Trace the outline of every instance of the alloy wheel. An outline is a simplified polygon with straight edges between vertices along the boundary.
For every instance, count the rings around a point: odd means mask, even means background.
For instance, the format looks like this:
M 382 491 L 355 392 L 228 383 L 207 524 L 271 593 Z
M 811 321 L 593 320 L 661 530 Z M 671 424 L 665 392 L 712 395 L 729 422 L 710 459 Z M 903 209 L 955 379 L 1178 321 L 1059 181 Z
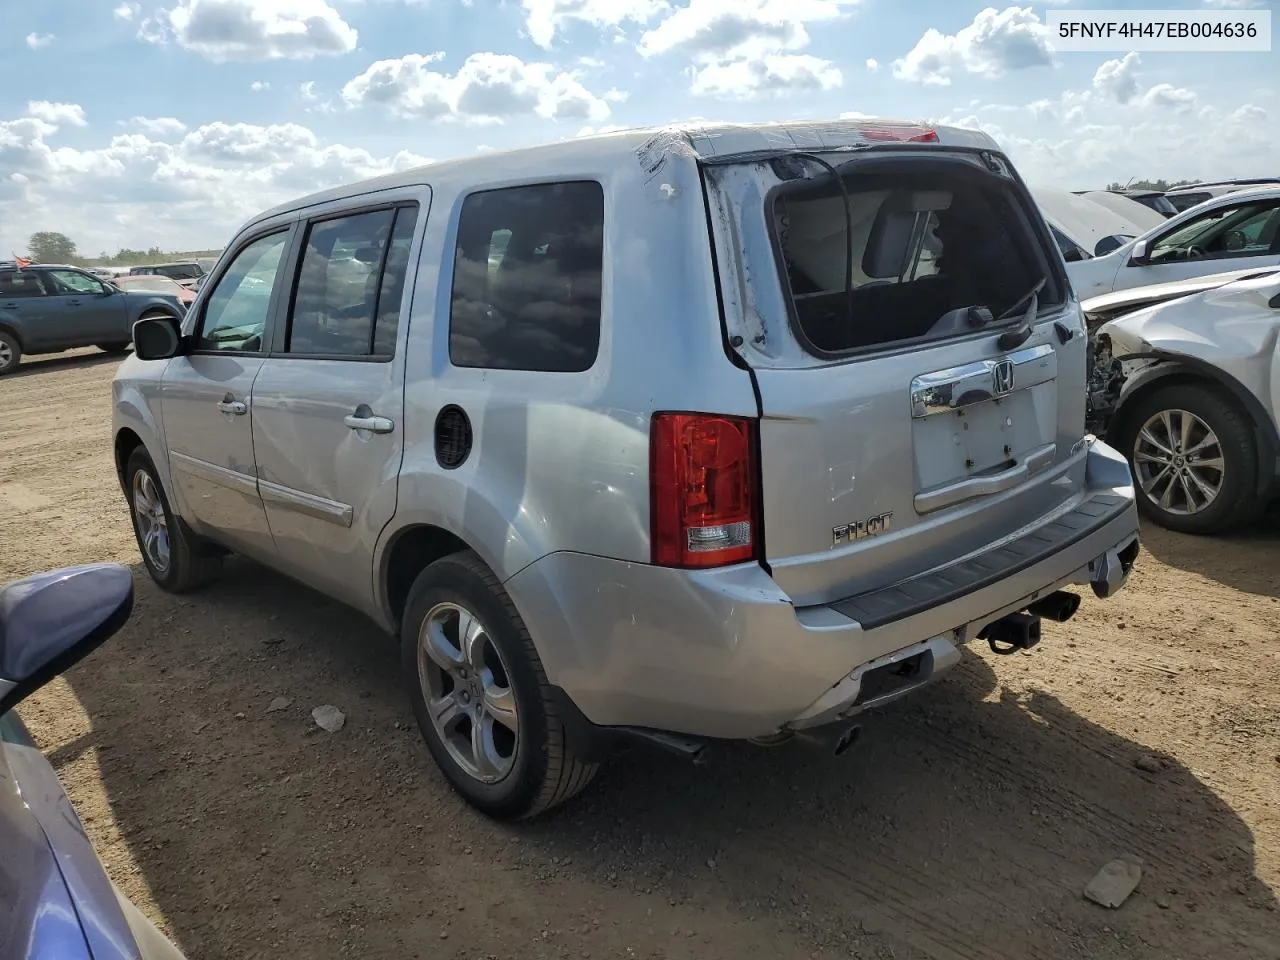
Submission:
M 418 636 L 417 653 L 419 681 L 432 725 L 453 760 L 470 776 L 483 783 L 496 783 L 512 772 L 520 740 L 517 702 L 503 655 L 478 616 L 457 603 L 443 602 L 433 606 L 424 619 Z
M 133 509 L 141 547 L 152 568 L 161 575 L 167 573 L 170 563 L 170 547 L 167 520 L 162 500 L 156 485 L 149 473 L 144 470 L 136 470 L 133 480 Z
M 1173 515 L 1188 516 L 1200 513 L 1219 497 L 1225 477 L 1225 459 L 1219 438 L 1210 426 L 1196 415 L 1181 408 L 1158 411 L 1143 424 L 1134 440 L 1133 463 L 1136 479 L 1147 497 L 1161 510 Z

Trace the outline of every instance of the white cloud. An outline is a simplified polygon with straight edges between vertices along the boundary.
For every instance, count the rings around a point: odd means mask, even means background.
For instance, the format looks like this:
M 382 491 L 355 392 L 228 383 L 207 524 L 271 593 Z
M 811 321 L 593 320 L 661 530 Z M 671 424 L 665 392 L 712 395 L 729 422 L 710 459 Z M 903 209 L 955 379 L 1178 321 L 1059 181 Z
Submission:
M 693 93 L 740 99 L 785 92 L 827 90 L 842 84 L 842 73 L 833 63 L 802 52 L 812 40 L 806 26 L 832 22 L 848 14 L 861 0 L 687 0 L 686 5 L 674 10 L 641 36 L 638 50 L 645 58 L 677 52 L 692 58 Z
M 865 62 L 865 66 L 868 71 L 873 73 L 878 71 L 880 67 L 880 64 L 878 60 L 874 58 L 868 58 Z
M 186 124 L 174 117 L 165 117 L 151 118 L 138 116 L 130 119 L 127 123 L 144 133 L 156 137 L 172 137 L 186 132 L 187 128 Z
M 526 25 L 530 38 L 540 47 L 549 48 L 558 33 L 575 20 L 599 29 L 616 28 L 627 22 L 645 23 L 670 6 L 665 0 L 521 0 L 526 16 Z
M 930 27 L 907 54 L 893 63 L 894 76 L 905 80 L 940 85 L 950 84 L 953 74 L 971 74 L 988 77 L 997 77 L 1011 71 L 1053 64 L 1052 50 L 1048 42 L 1048 29 L 1031 7 L 1010 6 L 1001 11 L 989 7 L 979 12 L 971 23 L 951 36 Z
M 803 54 L 766 54 L 757 57 L 720 61 L 695 69 L 692 89 L 694 93 L 730 98 L 748 99 L 765 95 L 780 95 L 799 92 L 828 90 L 841 86 L 842 72 L 829 61 Z
M 349 182 L 427 163 L 427 158 L 405 151 L 389 156 L 375 156 L 366 150 L 338 143 L 326 143 L 311 130 L 295 124 L 265 126 L 222 122 L 204 125 L 169 143 L 145 133 L 120 134 L 92 150 L 56 145 L 57 125 L 35 115 L 0 122 L 0 167 L 11 173 L 0 185 L 0 247 L 19 249 L 32 229 L 60 229 L 87 251 L 158 245 L 166 249 L 194 249 L 221 245 L 245 219 L 272 205 L 336 183 Z M 71 116 L 65 111 L 54 112 L 59 121 Z
M 263 92 L 269 90 L 272 85 L 266 81 L 253 81 L 250 85 L 250 90 L 254 92 Z
M 27 107 L 27 115 L 39 119 L 52 126 L 57 127 L 66 125 L 82 127 L 88 125 L 84 109 L 80 105 L 59 102 L 41 101 L 29 101 Z
M 136 2 L 122 2 L 112 10 L 113 15 L 116 19 L 128 22 L 134 20 L 141 8 L 140 4 Z
M 377 61 L 343 87 L 342 98 L 351 106 L 380 106 L 396 116 L 432 119 L 454 118 L 479 123 L 500 123 L 511 117 L 530 114 L 553 120 L 604 120 L 611 112 L 607 102 L 586 89 L 572 72 L 557 72 L 547 63 L 527 63 L 514 56 L 494 53 L 472 53 L 454 75 L 429 68 L 444 56 L 443 52 L 429 55 L 411 54 L 397 59 Z
M 1194 108 L 1198 97 L 1194 92 L 1185 88 L 1179 88 L 1167 83 L 1161 83 L 1153 86 L 1142 95 L 1141 105 L 1145 107 L 1161 107 L 1185 113 Z
M 49 45 L 54 41 L 55 37 L 51 34 L 43 34 L 32 32 L 25 37 L 25 42 L 28 47 L 33 50 L 40 49 Z
M 1092 88 L 1104 96 L 1123 104 L 1132 101 L 1138 93 L 1137 69 L 1142 61 L 1138 52 L 1128 52 L 1123 58 L 1108 60 L 1098 67 L 1092 80 Z
M 161 11 L 141 24 L 139 36 L 151 42 L 175 42 L 180 46 L 215 62 L 299 59 L 345 54 L 355 49 L 359 33 L 325 0 L 178 0 L 177 5 Z
M 1262 7 L 1264 4 L 1264 0 L 1203 0 L 1203 5 L 1210 8 L 1229 9 L 1246 9 Z

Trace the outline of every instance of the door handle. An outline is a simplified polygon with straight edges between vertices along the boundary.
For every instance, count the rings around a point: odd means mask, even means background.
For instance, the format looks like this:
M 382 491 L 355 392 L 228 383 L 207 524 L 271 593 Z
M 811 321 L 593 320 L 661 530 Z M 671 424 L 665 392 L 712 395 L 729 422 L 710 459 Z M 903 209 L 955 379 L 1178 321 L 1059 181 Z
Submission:
M 15 311 L 19 309 L 18 305 L 14 303 L 5 303 L 0 309 Z
M 362 404 L 355 413 L 348 415 L 344 418 L 344 423 L 348 428 L 358 431 L 364 430 L 379 434 L 384 434 L 392 432 L 394 428 L 394 422 L 388 418 L 373 415 L 367 406 Z
M 230 395 L 217 403 L 217 407 L 220 412 L 237 416 L 247 414 L 247 406 L 244 402 L 235 400 Z
M 81 305 L 81 301 L 77 299 L 73 300 L 68 300 L 66 305 L 73 306 L 77 306 L 77 307 Z

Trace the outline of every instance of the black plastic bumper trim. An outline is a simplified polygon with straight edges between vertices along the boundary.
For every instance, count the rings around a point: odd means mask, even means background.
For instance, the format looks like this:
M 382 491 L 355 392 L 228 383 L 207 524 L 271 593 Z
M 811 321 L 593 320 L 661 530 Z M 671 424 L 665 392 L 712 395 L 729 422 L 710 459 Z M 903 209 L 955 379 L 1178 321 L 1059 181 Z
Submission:
M 1093 533 L 1121 514 L 1132 502 L 1124 498 L 1109 494 L 1098 494 L 1061 516 L 1000 547 L 940 569 L 830 604 L 832 608 L 870 630 L 910 617 L 982 589 L 1034 565 Z

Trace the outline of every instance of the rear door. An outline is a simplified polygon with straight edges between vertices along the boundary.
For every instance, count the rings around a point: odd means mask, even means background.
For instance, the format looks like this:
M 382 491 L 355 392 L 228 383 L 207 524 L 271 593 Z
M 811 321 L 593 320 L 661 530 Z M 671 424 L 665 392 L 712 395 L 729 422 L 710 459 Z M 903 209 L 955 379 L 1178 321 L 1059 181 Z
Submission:
M 281 293 L 285 256 L 293 232 L 287 227 L 277 227 L 245 241 L 203 300 L 194 322 L 192 351 L 169 362 L 163 379 L 161 405 L 171 471 L 188 520 L 197 530 L 258 559 L 274 557 L 275 549 L 259 492 L 254 460 L 252 386 L 264 362 L 271 323 Z
M 67 269 L 44 270 L 44 279 L 47 292 L 47 307 L 57 334 L 63 343 L 76 346 L 125 343 L 131 339 L 124 296 L 88 273 Z
M 281 567 L 296 577 L 349 603 L 368 608 L 372 600 L 372 557 L 378 534 L 395 513 L 397 480 L 403 448 L 405 348 L 414 239 L 429 207 L 429 191 L 421 188 L 405 192 L 416 199 L 393 203 L 382 194 L 377 206 L 327 212 L 299 228 L 305 231 L 283 324 L 254 384 L 252 431 L 259 487 Z
M 898 581 L 992 544 L 1069 502 L 1082 489 L 1085 343 L 1078 312 L 1070 301 L 1060 256 L 1031 199 L 999 155 L 939 147 L 865 156 L 845 168 L 851 224 L 834 178 L 809 162 L 740 164 L 707 169 L 729 339 L 756 379 L 762 413 L 760 437 L 765 555 L 776 580 L 798 605 L 828 602 Z M 853 277 L 852 297 L 845 294 L 846 270 Z

